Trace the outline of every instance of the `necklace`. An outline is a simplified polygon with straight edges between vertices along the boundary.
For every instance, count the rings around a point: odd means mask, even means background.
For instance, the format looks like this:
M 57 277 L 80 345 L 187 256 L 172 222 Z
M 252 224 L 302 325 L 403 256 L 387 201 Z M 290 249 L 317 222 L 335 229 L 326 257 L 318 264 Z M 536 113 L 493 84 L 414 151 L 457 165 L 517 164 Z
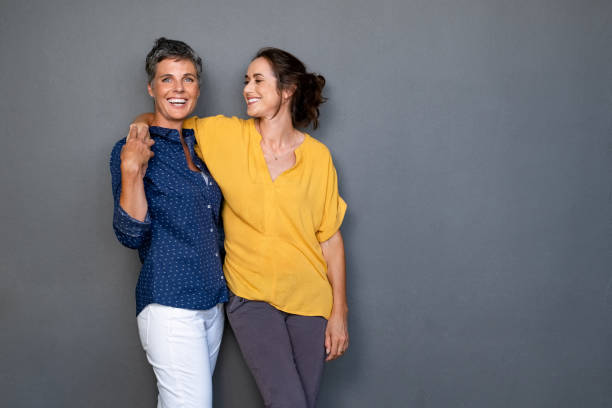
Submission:
M 293 146 L 290 147 L 287 151 L 279 153 L 275 153 L 268 147 L 263 143 L 261 143 L 262 149 L 264 154 L 264 158 L 266 156 L 273 158 L 276 162 L 277 161 L 281 158 L 282 158 L 288 154 L 293 152 L 294 150 Z
M 260 142 L 260 145 L 264 154 L 264 158 L 267 156 L 272 158 L 276 161 L 290 153 L 294 153 L 293 152 L 299 143 L 294 143 L 285 151 L 277 154 L 269 147 L 265 144 L 263 136 Z M 256 130 L 261 134 L 261 130 L 259 125 L 256 121 Z M 292 129 L 291 133 L 294 134 L 295 130 L 296 129 Z

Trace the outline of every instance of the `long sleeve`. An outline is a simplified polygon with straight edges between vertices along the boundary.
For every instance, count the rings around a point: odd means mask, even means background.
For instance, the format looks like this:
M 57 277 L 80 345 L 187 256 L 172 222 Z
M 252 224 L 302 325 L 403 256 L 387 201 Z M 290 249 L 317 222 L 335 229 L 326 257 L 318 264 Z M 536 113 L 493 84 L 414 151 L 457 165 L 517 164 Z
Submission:
M 119 203 L 121 188 L 121 163 L 120 156 L 121 150 L 125 142 L 124 138 L 115 145 L 111 154 L 110 165 L 114 203 L 113 228 L 116 236 L 120 243 L 127 247 L 134 249 L 140 248 L 146 241 L 150 239 L 151 227 L 151 222 L 148 212 L 144 221 L 140 221 L 133 218 L 122 209 Z

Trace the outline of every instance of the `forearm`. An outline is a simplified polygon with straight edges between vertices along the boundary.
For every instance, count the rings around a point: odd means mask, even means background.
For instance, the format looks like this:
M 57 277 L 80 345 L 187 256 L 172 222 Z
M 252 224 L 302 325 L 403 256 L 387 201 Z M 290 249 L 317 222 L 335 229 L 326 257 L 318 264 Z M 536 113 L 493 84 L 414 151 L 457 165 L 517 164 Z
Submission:
M 146 124 L 147 126 L 151 126 L 153 122 L 154 118 L 154 114 L 149 112 L 150 113 L 144 113 L 135 118 L 133 122 L 135 124 Z
M 323 255 L 327 263 L 327 271 L 328 279 L 332 288 L 333 298 L 333 304 L 331 314 L 328 320 L 325 335 L 326 361 L 331 361 L 341 356 L 346 350 L 349 344 L 349 340 L 347 320 L 348 310 L 346 295 L 346 278 L 344 248 L 342 237 L 338 230 L 331 238 L 321 244 Z
M 122 168 L 121 174 L 122 176 L 121 189 L 119 203 L 122 209 L 133 218 L 139 221 L 144 221 L 148 210 L 148 206 L 145 193 L 143 177 L 140 171 L 130 170 Z
M 333 300 L 332 314 L 339 314 L 346 315 L 348 312 L 348 308 L 346 294 L 346 275 L 345 254 L 343 240 L 340 231 L 337 231 L 330 239 L 320 244 L 327 264 L 327 273 L 328 279 L 332 288 Z

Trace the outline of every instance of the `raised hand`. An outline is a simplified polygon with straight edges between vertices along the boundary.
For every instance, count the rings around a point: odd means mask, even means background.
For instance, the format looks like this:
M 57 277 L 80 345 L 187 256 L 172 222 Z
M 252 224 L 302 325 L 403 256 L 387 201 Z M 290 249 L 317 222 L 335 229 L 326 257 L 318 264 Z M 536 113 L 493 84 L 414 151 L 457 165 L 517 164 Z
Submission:
M 142 125 L 131 124 L 129 133 L 126 139 L 126 142 L 121 152 L 121 167 L 122 173 L 137 174 L 140 178 L 144 177 L 150 158 L 154 156 L 151 146 L 154 144 L 154 140 L 150 137 L 148 130 L 148 126 Z

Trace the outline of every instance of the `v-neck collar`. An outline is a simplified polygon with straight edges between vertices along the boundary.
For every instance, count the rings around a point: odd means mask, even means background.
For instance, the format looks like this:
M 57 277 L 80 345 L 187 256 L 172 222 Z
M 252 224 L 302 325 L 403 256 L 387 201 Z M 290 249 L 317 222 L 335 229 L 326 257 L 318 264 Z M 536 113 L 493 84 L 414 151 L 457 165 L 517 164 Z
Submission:
M 150 126 L 149 131 L 151 135 L 160 136 L 173 141 L 181 143 L 181 136 L 176 129 L 167 128 L 156 126 Z M 191 142 L 193 144 L 195 138 L 193 129 L 182 129 L 182 134 L 185 141 L 187 143 Z
M 249 119 L 252 134 L 255 136 L 251 139 L 253 144 L 252 148 L 262 169 L 261 172 L 264 177 L 257 177 L 260 179 L 275 186 L 280 179 L 284 179 L 298 167 L 302 159 L 302 150 L 307 141 L 310 137 L 307 133 L 303 132 L 304 136 L 304 139 L 293 151 L 295 155 L 295 162 L 293 166 L 279 174 L 273 181 L 261 147 L 262 136 L 255 125 L 255 119 Z

